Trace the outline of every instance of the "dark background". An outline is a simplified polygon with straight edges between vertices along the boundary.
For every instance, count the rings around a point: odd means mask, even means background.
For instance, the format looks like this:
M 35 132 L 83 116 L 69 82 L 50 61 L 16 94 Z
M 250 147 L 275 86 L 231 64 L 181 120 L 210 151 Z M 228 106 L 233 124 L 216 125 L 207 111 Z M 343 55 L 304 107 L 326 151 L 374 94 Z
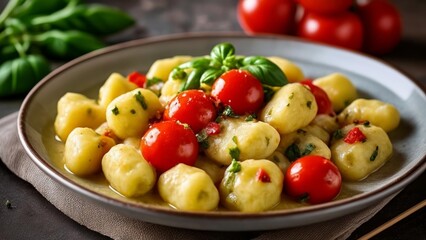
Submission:
M 117 1 L 110 0 L 85 2 L 98 2 L 118 7 L 125 10 L 137 20 L 137 25 L 115 36 L 109 37 L 106 41 L 111 44 L 132 39 L 185 32 L 242 31 L 238 24 L 235 9 L 238 0 L 201 0 L 197 1 L 185 0 L 139 0 Z M 0 160 L 0 239 L 109 239 L 80 225 L 63 214 L 47 201 L 28 183 L 22 180 L 9 171 Z M 392 2 L 399 8 L 402 17 L 404 29 L 402 41 L 392 53 L 379 57 L 398 68 L 425 86 L 426 85 L 426 0 L 393 0 Z M 349 239 L 357 239 L 422 200 L 426 199 L 426 173 L 423 173 L 420 177 L 409 185 L 375 216 L 355 231 Z M 411 215 L 378 235 L 374 239 L 426 239 L 426 208 Z M 0 117 L 17 110 L 22 100 L 18 99 L 0 99 Z M 231 233 L 225 237 L 231 239 L 247 239 L 255 237 L 257 233 Z M 12 203 L 13 209 L 7 208 L 6 203 L 7 199 Z M 3 9 L 7 1 L 0 0 L 0 9 Z

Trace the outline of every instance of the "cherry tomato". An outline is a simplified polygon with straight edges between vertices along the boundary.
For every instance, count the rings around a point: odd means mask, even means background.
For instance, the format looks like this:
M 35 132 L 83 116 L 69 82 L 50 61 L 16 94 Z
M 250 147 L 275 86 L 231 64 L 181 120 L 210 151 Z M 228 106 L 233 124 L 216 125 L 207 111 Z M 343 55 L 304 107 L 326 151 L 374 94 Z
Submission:
M 139 87 L 143 88 L 145 85 L 147 79 L 146 76 L 140 73 L 135 71 L 135 72 L 130 73 L 127 77 L 129 81 L 135 84 Z
M 363 26 L 358 16 L 350 12 L 345 12 L 333 15 L 325 15 L 306 11 L 298 26 L 298 36 L 315 41 L 329 44 L 355 50 L 361 50 L 363 39 Z
M 203 129 L 210 122 L 214 121 L 217 115 L 216 113 L 216 109 L 212 100 L 201 90 L 188 90 L 182 92 L 177 95 L 166 105 L 163 117 L 166 120 L 177 120 L 190 126 L 192 130 L 196 133 Z
M 353 144 L 359 142 L 364 142 L 366 141 L 366 137 L 363 133 L 358 127 L 354 127 L 349 131 L 344 139 L 344 143 L 345 142 L 349 144 Z
M 389 2 L 384 0 L 373 0 L 369 1 L 358 1 L 357 13 L 360 17 L 363 24 L 365 33 L 363 49 L 367 52 L 374 54 L 383 54 L 392 50 L 400 41 L 402 33 L 402 24 L 400 15 L 396 8 Z
M 298 0 L 298 1 L 306 10 L 318 13 L 325 14 L 332 14 L 346 12 L 352 4 L 352 0 Z
M 160 172 L 164 172 L 178 164 L 182 163 L 193 166 L 198 156 L 198 143 L 195 135 L 192 130 L 188 127 L 175 121 L 170 120 L 168 121 L 164 121 L 153 124 L 144 135 L 141 140 L 141 147 L 140 145 L 141 152 L 145 159 L 149 162 Z
M 249 73 L 249 72 L 242 70 L 233 69 L 221 75 L 214 83 L 212 87 L 211 95 L 225 105 L 231 107 L 234 112 L 239 115 L 249 114 L 257 112 L 261 107 L 263 103 L 264 95 L 263 89 L 262 85 L 259 80 Z
M 292 30 L 294 23 L 294 19 L 296 8 L 296 4 L 291 0 L 240 0 L 237 7 L 238 19 L 241 26 L 246 33 L 267 33 L 284 34 L 288 33 Z
M 317 86 L 312 83 L 312 80 L 307 79 L 307 80 L 302 81 L 301 84 L 308 86 L 310 90 L 314 96 L 317 104 L 318 106 L 318 110 L 317 114 L 334 114 L 333 107 L 331 102 L 327 94 L 324 90 Z
M 341 175 L 337 167 L 329 160 L 320 156 L 310 155 L 299 158 L 289 166 L 286 172 L 284 180 L 284 190 L 288 195 L 301 201 L 305 201 L 312 204 L 316 204 L 331 201 L 340 193 L 342 179 Z

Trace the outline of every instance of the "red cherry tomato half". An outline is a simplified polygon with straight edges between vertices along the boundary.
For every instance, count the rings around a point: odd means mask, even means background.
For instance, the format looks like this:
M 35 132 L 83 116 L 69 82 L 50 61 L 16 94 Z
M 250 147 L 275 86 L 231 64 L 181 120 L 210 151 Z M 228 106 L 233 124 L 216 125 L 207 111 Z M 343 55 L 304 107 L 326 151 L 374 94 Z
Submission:
M 364 43 L 363 47 L 365 51 L 374 54 L 384 54 L 391 51 L 400 41 L 402 33 L 402 23 L 400 15 L 398 11 L 389 1 L 381 0 L 373 0 L 369 1 L 358 1 L 357 13 L 360 17 L 364 27 Z
M 139 87 L 143 88 L 145 85 L 147 79 L 145 75 L 135 71 L 135 72 L 130 73 L 127 77 L 129 81 L 135 84 Z
M 163 121 L 158 123 L 153 124 L 144 135 L 141 140 L 141 147 L 140 145 L 141 152 L 145 159 L 149 162 L 160 172 L 164 172 L 178 164 L 182 163 L 193 166 L 198 156 L 198 143 L 195 135 L 191 129 L 175 121 Z
M 340 193 L 342 180 L 341 175 L 337 167 L 329 160 L 320 156 L 309 155 L 298 159 L 290 165 L 286 172 L 284 180 L 284 190 L 288 195 L 301 201 L 305 201 L 312 204 L 324 203 L 332 200 Z
M 237 7 L 238 20 L 241 26 L 246 33 L 264 33 L 287 34 L 292 30 L 294 23 L 294 19 L 296 8 L 296 4 L 291 0 L 240 0 Z
M 212 100 L 201 90 L 188 90 L 181 92 L 177 95 L 166 105 L 165 110 L 163 116 L 164 120 L 177 120 L 183 123 L 187 123 L 196 134 L 205 127 L 206 127 L 208 123 L 214 121 L 217 115 L 215 106 Z
M 318 13 L 327 14 L 333 14 L 345 12 L 352 4 L 352 0 L 298 0 L 298 1 L 306 10 Z
M 312 12 L 306 12 L 300 21 L 298 27 L 298 34 L 299 36 L 310 40 L 324 43 L 355 50 L 361 50 L 363 39 L 363 27 L 361 21 L 358 16 L 352 13 L 348 12 L 332 15 L 317 14 Z
M 318 110 L 317 114 L 334 114 L 333 107 L 331 102 L 327 94 L 324 90 L 317 86 L 312 83 L 312 80 L 307 79 L 307 80 L 302 81 L 301 84 L 308 86 L 310 90 L 314 96 L 317 104 L 318 106 Z
M 249 114 L 257 112 L 261 107 L 263 103 L 264 95 L 263 89 L 262 85 L 259 80 L 252 75 L 246 71 L 241 70 L 233 69 L 221 75 L 214 83 L 212 87 L 211 95 L 225 105 L 231 107 L 234 112 L 239 115 Z

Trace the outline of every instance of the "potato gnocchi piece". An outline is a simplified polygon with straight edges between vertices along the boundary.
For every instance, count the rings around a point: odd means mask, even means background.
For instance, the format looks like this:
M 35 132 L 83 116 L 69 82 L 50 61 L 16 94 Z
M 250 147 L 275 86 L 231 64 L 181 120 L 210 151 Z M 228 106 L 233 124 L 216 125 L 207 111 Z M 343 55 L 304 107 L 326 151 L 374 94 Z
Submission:
M 196 161 L 194 166 L 204 171 L 210 176 L 212 180 L 215 184 L 220 182 L 222 179 L 224 175 L 225 169 L 226 168 L 221 165 L 220 165 L 206 157 L 207 156 L 199 155 L 197 161 Z
M 221 128 L 221 132 L 216 135 L 208 136 L 208 148 L 204 150 L 205 154 L 211 159 L 219 163 L 227 166 L 232 162 L 232 157 L 229 151 L 239 151 L 239 160 L 254 159 L 260 159 L 265 158 L 271 155 L 277 147 L 280 140 L 279 134 L 273 127 L 266 123 L 259 121 L 244 121 L 244 119 L 238 119 L 228 118 L 220 122 Z
M 342 74 L 338 73 L 334 73 L 314 80 L 313 84 L 323 89 L 327 94 L 331 101 L 333 106 L 333 110 L 336 112 L 340 112 L 342 110 L 357 98 L 357 91 L 355 87 L 352 83 L 347 77 Z
M 273 162 L 280 168 L 284 175 L 289 165 L 290 167 L 291 162 L 289 161 L 287 157 L 285 157 L 283 153 L 279 151 L 274 151 L 274 153 L 270 156 L 267 159 Z
M 292 83 L 284 86 L 274 94 L 272 98 L 261 111 L 259 118 L 260 120 L 265 122 L 277 129 L 280 134 L 288 134 L 306 126 L 315 118 L 317 111 L 317 104 L 313 95 L 308 89 L 301 84 L 297 83 Z
M 177 95 L 177 94 L 182 88 L 185 82 L 180 80 L 168 79 L 164 84 L 161 90 L 160 99 L 161 104 L 164 106 L 175 96 Z
M 338 123 L 337 116 L 332 116 L 325 114 L 318 114 L 311 123 L 311 125 L 316 125 L 322 128 L 328 132 L 330 134 L 331 134 L 340 128 Z
M 357 181 L 362 180 L 385 164 L 390 157 L 393 151 L 391 142 L 387 134 L 382 128 L 372 125 L 358 125 L 350 124 L 339 130 L 342 138 L 333 141 L 331 148 L 332 160 L 339 169 L 344 179 L 348 180 Z M 355 127 L 359 128 L 366 138 L 365 141 L 350 143 L 344 142 L 344 137 Z
M 301 129 L 302 130 L 318 138 L 328 145 L 330 141 L 330 133 L 320 126 L 315 124 L 309 124 L 309 125 Z
M 339 123 L 343 125 L 347 125 L 359 121 L 368 121 L 372 124 L 376 126 L 381 127 L 384 131 L 389 132 L 396 128 L 399 124 L 400 120 L 400 115 L 397 109 L 393 105 L 378 100 L 372 99 L 357 99 L 348 106 L 338 115 L 338 119 Z
M 123 144 L 118 144 L 110 149 L 104 156 L 102 159 L 102 169 L 105 176 L 112 188 L 113 188 L 121 194 L 127 197 L 136 197 L 141 196 L 147 193 L 155 186 L 156 178 L 156 171 L 143 157 L 135 147 Z
M 219 193 L 217 189 L 209 175 L 201 169 L 180 163 L 167 171 L 161 174 L 158 180 L 158 191 L 163 200 L 167 202 L 177 209 L 196 211 L 208 211 L 216 209 L 219 203 Z
M 222 203 L 227 208 L 244 212 L 259 212 L 271 209 L 280 202 L 284 176 L 279 167 L 271 161 L 265 159 L 255 160 L 251 159 L 243 162 L 234 161 L 227 169 L 219 189 Z
M 190 56 L 173 56 L 175 57 L 162 59 L 157 60 L 152 64 L 147 73 L 146 76 L 148 79 L 153 78 L 157 78 L 166 81 L 169 79 L 169 75 L 172 70 L 179 65 L 185 62 L 191 61 L 192 57 Z
M 331 158 L 331 152 L 327 144 L 319 138 L 303 130 L 298 130 L 298 131 L 285 135 L 281 135 L 281 140 L 279 146 L 277 150 L 283 153 L 286 158 L 291 162 L 294 161 L 303 156 L 312 155 L 317 155 L 329 159 Z
M 280 57 L 272 56 L 267 58 L 274 63 L 283 71 L 287 78 L 290 83 L 299 82 L 305 79 L 303 72 L 301 68 L 291 61 Z
M 151 91 L 146 89 L 139 88 L 119 96 L 112 101 L 108 106 L 106 112 L 106 118 L 108 125 L 119 138 L 123 139 L 131 137 L 141 137 L 148 127 L 149 119 L 153 118 L 158 112 L 162 110 L 162 106 L 157 96 Z
M 140 149 L 140 146 L 141 138 L 135 137 L 130 137 L 128 138 L 127 138 L 123 140 L 123 144 L 127 145 L 132 146 L 137 149 Z
M 65 145 L 64 156 L 65 164 L 66 168 L 76 175 L 81 176 L 85 176 L 99 172 L 101 169 L 101 163 L 103 155 L 110 150 L 109 149 L 115 145 L 115 141 L 111 138 L 97 134 L 93 129 L 89 128 L 76 128 L 70 133 Z
M 101 107 L 106 108 L 112 100 L 121 95 L 137 88 L 137 85 L 127 80 L 127 78 L 126 78 L 121 75 L 117 73 L 112 73 L 101 87 L 100 86 L 99 93 L 98 102 Z
M 102 124 L 105 120 L 105 109 L 96 104 L 95 100 L 90 99 L 85 96 L 81 94 L 75 93 L 67 93 L 58 101 L 57 108 L 57 113 L 54 124 L 54 128 L 57 135 L 62 141 L 66 141 L 68 136 L 72 130 L 78 127 L 87 127 L 95 129 Z

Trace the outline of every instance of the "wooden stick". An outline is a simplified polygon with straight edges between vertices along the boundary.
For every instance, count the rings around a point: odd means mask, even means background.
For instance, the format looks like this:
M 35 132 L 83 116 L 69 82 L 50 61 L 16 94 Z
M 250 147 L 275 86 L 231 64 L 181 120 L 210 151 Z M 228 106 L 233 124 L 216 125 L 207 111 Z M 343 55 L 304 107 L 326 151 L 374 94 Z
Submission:
M 381 232 L 390 227 L 396 223 L 403 219 L 422 208 L 426 206 L 426 199 L 424 200 L 405 211 L 392 219 L 388 221 L 372 231 L 358 239 L 360 240 L 367 240 Z

